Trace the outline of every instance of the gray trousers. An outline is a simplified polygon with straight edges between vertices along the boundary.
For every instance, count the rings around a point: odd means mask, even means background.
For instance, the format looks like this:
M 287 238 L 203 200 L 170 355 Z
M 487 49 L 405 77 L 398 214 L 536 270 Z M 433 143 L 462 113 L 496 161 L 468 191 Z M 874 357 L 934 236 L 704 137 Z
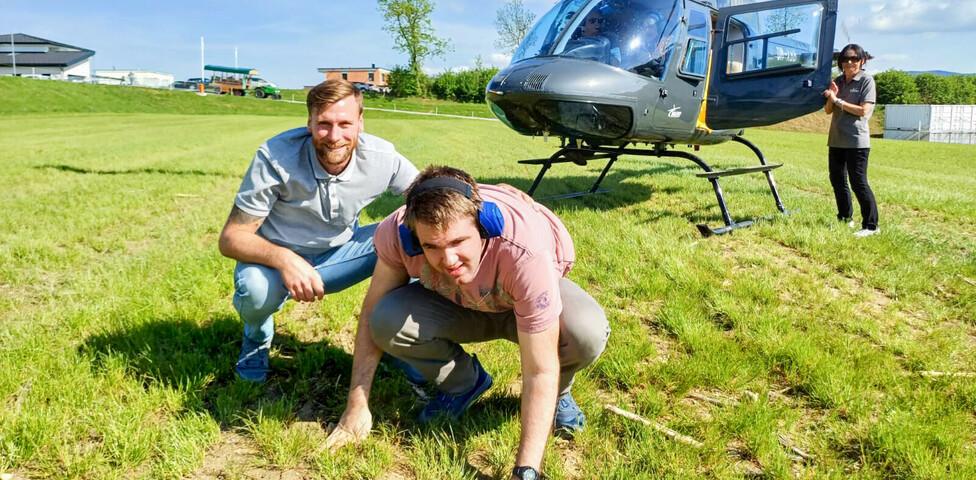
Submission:
M 518 343 L 514 311 L 496 313 L 482 312 L 464 308 L 415 282 L 392 291 L 377 302 L 369 320 L 374 342 L 381 350 L 412 365 L 429 381 L 435 384 L 440 391 L 452 395 L 460 394 L 472 388 L 477 378 L 477 372 L 470 356 L 459 344 L 503 339 Z M 559 327 L 558 355 L 561 367 L 559 388 L 561 395 L 570 391 L 576 372 L 593 363 L 604 350 L 610 331 L 604 310 L 591 296 L 570 280 L 563 278 L 558 285 L 563 306 Z

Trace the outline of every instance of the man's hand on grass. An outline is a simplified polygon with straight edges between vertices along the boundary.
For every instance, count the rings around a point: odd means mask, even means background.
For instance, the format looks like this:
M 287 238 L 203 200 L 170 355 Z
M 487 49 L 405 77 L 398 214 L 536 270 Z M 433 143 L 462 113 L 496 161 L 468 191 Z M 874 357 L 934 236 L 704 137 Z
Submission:
M 371 413 L 367 410 L 353 412 L 347 409 L 344 413 L 335 429 L 330 434 L 326 440 L 326 446 L 333 452 L 348 444 L 355 444 L 367 438 L 371 430 L 372 424 L 372 418 Z

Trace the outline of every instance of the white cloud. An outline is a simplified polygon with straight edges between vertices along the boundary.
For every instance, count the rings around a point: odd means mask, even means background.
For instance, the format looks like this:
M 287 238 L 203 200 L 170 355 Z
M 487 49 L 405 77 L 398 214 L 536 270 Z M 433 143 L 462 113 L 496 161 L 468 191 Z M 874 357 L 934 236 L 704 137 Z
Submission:
M 868 18 L 862 18 L 860 23 L 868 31 L 879 33 L 901 34 L 905 35 L 927 33 L 968 32 L 976 29 L 976 3 L 972 0 L 871 0 L 868 6 L 870 12 Z
M 495 66 L 500 68 L 506 66 L 511 62 L 512 56 L 511 54 L 495 52 L 490 55 L 489 61 L 490 65 Z
M 874 61 L 894 63 L 898 63 L 910 61 L 912 57 L 906 54 L 899 54 L 895 53 L 893 54 L 880 54 L 874 57 Z

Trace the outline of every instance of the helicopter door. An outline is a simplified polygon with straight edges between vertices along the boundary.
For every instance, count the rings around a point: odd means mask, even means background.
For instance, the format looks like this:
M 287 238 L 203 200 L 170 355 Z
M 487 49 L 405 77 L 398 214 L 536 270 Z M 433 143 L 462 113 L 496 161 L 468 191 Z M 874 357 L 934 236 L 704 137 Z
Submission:
M 715 26 L 705 118 L 708 127 L 715 129 L 730 129 L 774 124 L 822 109 L 825 101 L 821 94 L 830 84 L 837 8 L 837 0 L 780 0 L 719 9 Z

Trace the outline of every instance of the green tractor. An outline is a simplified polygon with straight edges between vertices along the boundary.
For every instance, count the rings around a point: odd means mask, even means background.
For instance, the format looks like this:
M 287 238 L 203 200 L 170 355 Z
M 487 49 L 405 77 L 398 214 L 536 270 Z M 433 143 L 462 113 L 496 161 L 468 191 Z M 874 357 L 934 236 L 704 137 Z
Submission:
M 276 84 L 269 82 L 257 77 L 252 77 L 252 87 L 257 98 L 271 98 L 277 100 L 281 99 L 281 95 L 280 90 Z

